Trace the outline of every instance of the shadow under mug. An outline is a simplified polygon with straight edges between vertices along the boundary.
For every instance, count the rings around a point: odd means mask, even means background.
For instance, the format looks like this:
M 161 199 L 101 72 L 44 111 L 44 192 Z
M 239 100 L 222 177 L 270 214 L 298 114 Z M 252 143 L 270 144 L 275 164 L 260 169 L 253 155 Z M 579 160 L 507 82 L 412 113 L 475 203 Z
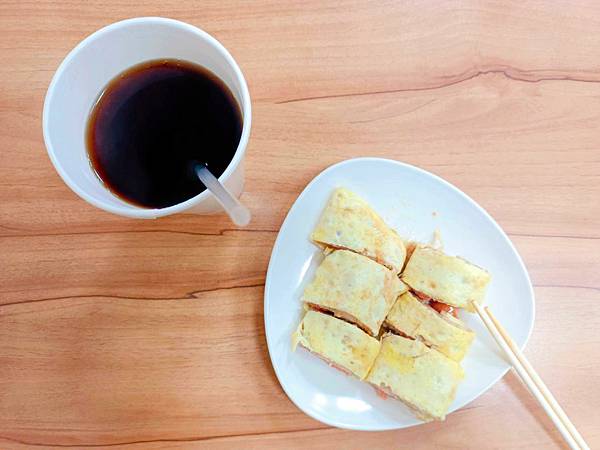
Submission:
M 236 198 L 241 194 L 244 182 L 243 162 L 251 127 L 251 102 L 246 82 L 240 69 L 231 55 L 217 40 L 197 27 L 171 19 L 155 17 L 144 17 L 121 21 L 100 29 L 79 43 L 67 56 L 56 71 L 46 94 L 43 113 L 43 131 L 45 144 L 50 158 L 57 171 L 67 185 L 82 198 L 93 205 L 111 213 L 134 218 L 154 218 L 182 212 L 201 214 L 222 213 L 222 208 L 208 189 L 188 200 L 169 207 L 154 209 L 143 208 L 126 202 L 113 194 L 96 175 L 90 163 L 85 142 L 85 133 L 88 117 L 99 95 L 108 83 L 121 72 L 141 62 L 157 59 L 180 59 L 201 65 L 215 74 L 228 86 L 239 104 L 242 113 L 243 123 L 241 138 L 233 158 L 219 179 Z

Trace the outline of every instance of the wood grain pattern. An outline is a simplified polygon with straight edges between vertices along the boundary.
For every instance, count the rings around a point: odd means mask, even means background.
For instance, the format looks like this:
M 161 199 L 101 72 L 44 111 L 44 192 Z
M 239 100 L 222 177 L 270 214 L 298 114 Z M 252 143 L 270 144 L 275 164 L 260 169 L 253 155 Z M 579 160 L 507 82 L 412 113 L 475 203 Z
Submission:
M 515 376 L 510 373 L 477 400 L 442 423 L 385 433 L 361 433 L 328 428 L 300 413 L 281 391 L 268 360 L 262 316 L 263 284 L 270 251 L 285 214 L 306 183 L 330 164 L 355 156 L 383 156 L 418 165 L 451 181 L 484 206 L 508 232 L 528 265 L 537 296 L 537 322 L 526 353 L 593 449 L 600 445 L 596 406 L 600 403 L 600 281 L 600 66 L 600 5 L 595 2 L 489 1 L 399 2 L 234 0 L 137 2 L 3 0 L 0 9 L 0 144 L 0 448 L 120 447 L 129 449 L 204 448 L 339 448 L 562 448 L 561 438 Z M 41 112 L 46 88 L 61 59 L 81 38 L 112 21 L 145 14 L 172 17 L 197 25 L 216 36 L 229 48 L 246 75 L 253 99 L 253 127 L 247 162 L 247 185 L 243 198 L 255 214 L 250 229 L 235 230 L 224 215 L 205 217 L 186 215 L 150 221 L 127 220 L 101 212 L 83 202 L 63 184 L 46 157 L 41 130 Z

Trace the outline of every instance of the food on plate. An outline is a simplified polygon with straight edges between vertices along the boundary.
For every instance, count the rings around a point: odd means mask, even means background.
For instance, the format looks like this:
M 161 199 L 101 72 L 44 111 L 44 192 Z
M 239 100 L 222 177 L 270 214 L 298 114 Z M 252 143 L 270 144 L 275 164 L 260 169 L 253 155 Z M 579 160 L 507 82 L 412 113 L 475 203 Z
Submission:
M 362 198 L 345 188 L 338 188 L 332 194 L 311 237 L 315 243 L 325 249 L 347 249 L 368 257 L 398 273 L 402 270 L 406 256 L 406 251 L 403 241 L 397 233 L 390 228 L 385 223 Z
M 302 300 L 307 311 L 293 337 L 293 348 L 299 344 L 337 368 L 373 385 L 379 395 L 393 397 L 408 405 L 421 420 L 444 420 L 464 373 L 460 364 L 476 336 L 458 317 L 459 307 L 474 313 L 472 302 L 482 302 L 490 279 L 490 273 L 461 258 L 444 254 L 440 232 L 436 230 L 430 246 L 413 240 L 404 240 L 381 219 L 365 201 L 347 189 L 339 188 L 333 192 L 311 236 L 313 242 L 323 249 L 325 256 L 303 293 Z
M 486 289 L 491 277 L 488 272 L 459 257 L 449 256 L 438 250 L 426 246 L 418 245 L 412 254 L 402 274 L 402 280 L 422 298 L 427 297 L 439 302 L 464 309 L 474 313 L 473 301 L 482 303 Z
M 393 331 L 411 338 L 421 340 L 427 345 L 437 350 L 448 357 L 458 362 L 463 359 L 475 336 L 474 332 L 467 328 L 463 322 L 448 313 L 440 313 L 430 306 L 423 303 L 410 293 L 407 292 L 400 296 L 392 308 L 385 321 L 385 325 Z
M 392 334 L 388 334 L 383 337 L 380 351 L 367 377 L 366 381 L 385 394 L 401 401 L 414 411 L 419 418 L 426 421 L 435 420 L 443 420 L 455 396 L 457 386 L 465 376 L 460 364 L 417 340 L 413 340 Z
M 364 379 L 372 365 L 380 349 L 380 342 L 376 339 L 355 326 L 335 317 L 315 311 L 309 309 L 293 336 L 293 350 L 299 344 L 320 357 L 330 364 L 346 373 L 355 375 L 359 379 Z
M 338 250 L 326 256 L 317 269 L 314 279 L 306 288 L 303 295 L 303 301 L 310 307 L 314 309 L 330 311 L 336 316 L 355 324 L 373 336 L 377 336 L 384 320 L 399 295 L 407 290 L 406 286 L 392 271 L 368 258 L 347 250 Z

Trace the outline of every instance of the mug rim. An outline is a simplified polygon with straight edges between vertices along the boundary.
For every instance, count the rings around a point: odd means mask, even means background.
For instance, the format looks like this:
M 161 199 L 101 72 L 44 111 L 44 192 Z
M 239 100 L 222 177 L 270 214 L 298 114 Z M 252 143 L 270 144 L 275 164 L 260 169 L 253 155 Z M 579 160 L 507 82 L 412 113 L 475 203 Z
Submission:
M 150 16 L 132 18 L 112 23 L 97 30 L 79 42 L 67 55 L 59 65 L 52 78 L 45 97 L 42 117 L 44 142 L 51 162 L 61 178 L 79 197 L 100 209 L 119 215 L 134 218 L 155 218 L 169 215 L 185 211 L 207 199 L 211 195 L 208 189 L 187 200 L 164 208 L 146 208 L 127 203 L 127 206 L 112 205 L 89 195 L 75 183 L 63 168 L 55 153 L 50 137 L 49 122 L 49 111 L 50 103 L 55 95 L 56 85 L 65 70 L 82 49 L 103 35 L 118 29 L 141 23 L 167 25 L 186 30 L 207 41 L 221 54 L 233 70 L 235 78 L 240 86 L 240 104 L 243 120 L 242 131 L 238 145 L 232 159 L 224 171 L 218 178 L 221 183 L 225 182 L 239 165 L 246 152 L 251 126 L 251 105 L 250 96 L 246 81 L 236 61 L 225 47 L 214 37 L 196 26 L 174 19 Z M 113 195 L 115 194 L 103 185 L 105 189 Z

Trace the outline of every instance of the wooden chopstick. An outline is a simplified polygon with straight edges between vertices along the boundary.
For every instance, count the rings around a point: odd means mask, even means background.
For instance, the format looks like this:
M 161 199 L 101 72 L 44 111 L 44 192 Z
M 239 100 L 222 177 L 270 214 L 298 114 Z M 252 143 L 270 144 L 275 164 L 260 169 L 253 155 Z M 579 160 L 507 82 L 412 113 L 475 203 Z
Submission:
M 564 411 L 560 406 L 545 384 L 507 332 L 488 308 L 484 306 L 484 310 L 492 321 L 500 334 L 501 334 L 507 344 L 528 373 L 544 397 L 580 447 L 585 450 L 589 450 L 589 447 L 581 435 L 577 430 Z
M 543 408 L 570 447 L 575 450 L 589 450 L 589 447 L 582 437 L 575 428 L 555 399 L 522 353 L 498 321 L 492 314 L 487 307 L 484 309 L 474 301 L 473 303 L 475 309 L 494 339 L 503 351 L 517 373 L 533 395 Z

